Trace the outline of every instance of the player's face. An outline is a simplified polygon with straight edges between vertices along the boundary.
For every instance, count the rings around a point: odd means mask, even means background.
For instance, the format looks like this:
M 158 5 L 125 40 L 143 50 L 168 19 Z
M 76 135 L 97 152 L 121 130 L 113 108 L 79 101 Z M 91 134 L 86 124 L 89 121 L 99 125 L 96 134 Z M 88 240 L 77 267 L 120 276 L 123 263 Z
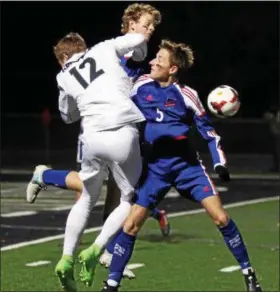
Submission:
M 155 59 L 153 59 L 150 63 L 151 67 L 150 76 L 153 79 L 159 81 L 167 81 L 170 77 L 176 73 L 178 69 L 176 65 L 171 64 L 170 57 L 170 53 L 168 50 L 164 49 L 160 49 L 157 54 Z
M 132 32 L 140 33 L 144 35 L 147 41 L 149 41 L 155 29 L 154 21 L 154 17 L 150 14 L 146 13 L 141 16 L 137 22 L 133 21 L 130 21 L 130 27 L 129 31 Z

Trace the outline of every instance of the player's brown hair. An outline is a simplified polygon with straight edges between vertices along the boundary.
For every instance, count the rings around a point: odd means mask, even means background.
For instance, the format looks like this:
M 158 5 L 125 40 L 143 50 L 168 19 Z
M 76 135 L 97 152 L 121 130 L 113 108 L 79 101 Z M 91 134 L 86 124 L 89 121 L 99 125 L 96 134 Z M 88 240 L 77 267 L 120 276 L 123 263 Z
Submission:
M 183 43 L 178 43 L 168 40 L 162 40 L 160 45 L 159 46 L 160 49 L 165 49 L 169 51 L 170 53 L 170 62 L 178 67 L 178 71 L 176 75 L 179 77 L 184 73 L 193 65 L 194 61 L 194 57 L 192 49 L 187 45 Z
M 71 32 L 65 36 L 61 39 L 58 42 L 53 48 L 54 53 L 56 57 L 59 62 L 62 62 L 64 58 L 64 55 L 67 55 L 69 59 L 70 58 L 76 53 L 84 52 L 87 48 L 87 46 L 85 40 L 77 33 Z
M 124 34 L 128 32 L 129 26 L 129 21 L 133 20 L 137 22 L 140 18 L 142 15 L 147 13 L 152 15 L 154 18 L 154 25 L 157 26 L 161 21 L 161 13 L 154 7 L 148 4 L 140 3 L 134 3 L 130 5 L 125 9 L 122 19 L 121 32 Z

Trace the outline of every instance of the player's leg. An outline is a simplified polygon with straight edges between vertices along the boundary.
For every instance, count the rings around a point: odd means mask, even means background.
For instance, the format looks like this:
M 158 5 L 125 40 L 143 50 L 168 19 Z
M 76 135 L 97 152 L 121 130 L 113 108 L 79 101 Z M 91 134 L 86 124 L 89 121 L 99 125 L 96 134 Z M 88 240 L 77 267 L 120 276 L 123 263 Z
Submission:
M 108 178 L 107 183 L 107 191 L 104 208 L 103 213 L 103 224 L 109 216 L 116 207 L 118 207 L 120 201 L 121 193 L 113 177 L 111 170 L 109 170 Z M 106 249 L 101 256 L 99 260 L 100 264 L 108 268 L 110 265 L 112 257 L 114 242 L 114 241 L 115 236 L 109 243 L 106 248 Z
M 229 216 L 223 207 L 220 199 L 218 195 L 214 195 L 202 199 L 201 203 L 204 208 L 207 212 L 221 233 L 230 251 L 240 266 L 243 274 L 245 278 L 245 282 L 247 287 L 247 291 L 254 292 L 252 291 L 258 292 L 262 291 L 250 262 L 246 246 L 242 237 L 241 233 L 233 219 L 229 217 Z
M 81 133 L 78 138 L 77 147 L 76 164 L 76 171 L 79 172 L 81 171 L 81 166 L 83 154 L 83 144 L 80 138 L 81 137 Z M 75 193 L 76 191 L 76 201 L 80 198 L 82 190 L 81 191 L 77 191 L 76 189 Z M 81 130 L 80 132 L 82 132 Z
M 108 217 L 115 208 L 119 205 L 121 193 L 114 179 L 111 170 L 109 173 L 107 184 L 107 192 L 104 209 L 103 214 L 103 222 L 105 222 Z M 168 236 L 170 232 L 170 225 L 167 219 L 167 215 L 165 211 L 154 208 L 151 213 L 153 218 L 155 218 L 159 223 L 160 229 L 163 236 Z M 109 243 L 106 248 L 106 249 L 101 256 L 99 260 L 99 263 L 107 268 L 110 266 L 113 252 L 117 237 L 119 233 L 117 233 Z M 131 270 L 126 267 L 123 273 L 123 277 L 131 279 L 135 279 L 135 274 Z
M 77 153 L 76 157 L 77 167 L 76 172 L 72 172 L 67 170 L 54 170 L 44 165 L 38 165 L 34 170 L 32 178 L 27 187 L 26 194 L 26 198 L 29 203 L 34 203 L 41 190 L 47 189 L 47 186 L 50 185 L 61 188 L 66 189 L 72 190 L 76 192 L 76 200 L 78 200 L 81 194 L 83 186 L 81 181 L 77 172 L 81 171 L 81 165 L 83 153 L 83 144 L 80 138 L 81 137 L 82 129 L 78 138 L 77 147 Z
M 120 201 L 121 193 L 113 177 L 111 170 L 109 170 L 109 172 L 107 184 L 107 192 L 104 206 L 103 215 L 103 221 L 104 223 L 114 209 L 118 206 Z
M 35 169 L 32 178 L 27 187 L 26 192 L 26 200 L 30 203 L 34 203 L 37 197 L 41 191 L 46 189 L 49 185 L 61 188 L 66 189 L 72 190 L 76 192 L 81 192 L 83 187 L 82 181 L 81 181 L 77 172 L 76 171 L 62 170 L 55 170 L 48 167 L 44 165 L 38 165 Z
M 151 210 L 150 215 L 151 217 L 158 221 L 160 230 L 162 235 L 162 236 L 166 237 L 170 235 L 171 227 L 167 217 L 167 214 L 165 210 L 161 210 L 157 208 L 153 208 L 155 209 Z M 106 248 L 106 249 L 100 258 L 100 264 L 106 267 L 109 267 L 111 262 L 113 252 L 114 248 L 118 235 L 119 234 L 116 234 L 109 243 Z M 129 278 L 134 278 L 132 273 L 129 272 Z M 106 195 L 109 196 L 109 193 Z
M 112 260 L 110 267 L 109 278 L 105 284 L 104 291 L 110 287 L 114 287 L 117 289 L 120 283 L 123 276 L 123 273 L 132 255 L 136 238 L 136 237 L 142 226 L 150 215 L 150 211 L 149 208 L 134 204 L 131 209 L 130 213 L 124 224 L 123 229 L 118 236 L 114 249 Z
M 117 287 L 119 286 L 122 276 L 123 271 L 130 259 L 133 251 L 137 235 L 147 218 L 150 214 L 150 210 L 154 209 L 156 205 L 160 202 L 171 188 L 171 184 L 162 177 L 154 174 L 151 170 L 142 175 L 143 180 L 141 179 L 137 188 L 134 199 L 135 203 L 132 207 L 129 215 L 124 224 L 123 228 L 118 237 L 115 246 L 112 261 L 110 267 L 109 278 L 105 284 L 104 291 L 109 288 L 113 291 L 117 291 Z
M 114 179 L 111 171 L 109 169 L 109 173 L 107 183 L 107 193 L 104 207 L 103 216 L 103 222 L 105 222 L 108 217 L 113 210 L 118 206 L 120 201 L 121 193 Z M 102 254 L 99 260 L 99 263 L 107 268 L 110 266 L 112 258 L 113 250 L 118 233 L 116 234 L 106 247 L 106 249 Z M 135 275 L 132 270 L 128 269 L 128 267 L 126 267 L 123 273 L 123 278 L 134 279 Z
M 101 231 L 91 246 L 80 253 L 79 258 L 82 264 L 81 277 L 82 282 L 87 286 L 91 286 L 94 277 L 96 265 L 104 249 L 112 238 L 119 230 L 130 211 L 131 206 L 130 202 L 134 192 L 134 186 L 137 182 L 141 173 L 142 166 L 141 161 L 137 130 L 133 127 L 124 127 L 118 130 L 103 132 L 103 141 L 105 141 L 103 149 L 103 153 L 100 153 L 100 156 L 104 155 L 104 159 L 111 162 L 109 166 L 111 170 L 116 183 L 121 192 L 121 198 L 119 204 L 110 215 L 105 222 Z
M 67 218 L 64 241 L 63 254 L 55 269 L 56 274 L 59 278 L 61 285 L 64 289 L 72 291 L 76 289 L 73 273 L 74 267 L 74 259 L 73 257 L 80 239 L 85 228 L 93 206 L 96 202 L 100 194 L 102 185 L 103 184 L 104 174 L 103 168 L 105 167 L 104 163 L 98 159 L 93 159 L 91 155 L 83 159 L 81 172 L 79 173 L 83 186 L 81 197 L 72 208 Z
M 161 210 L 157 208 L 153 208 L 155 209 L 151 210 L 151 217 L 158 221 L 160 230 L 162 234 L 162 236 L 166 237 L 170 235 L 171 227 L 167 217 L 167 214 L 165 210 Z
M 202 164 L 187 167 L 180 172 L 176 180 L 177 189 L 181 195 L 190 195 L 193 200 L 200 202 L 215 224 L 223 236 L 226 243 L 229 249 L 239 264 L 245 277 L 247 287 L 248 291 L 261 291 L 255 275 L 250 263 L 246 247 L 241 234 L 233 220 L 228 215 L 222 205 L 214 184 L 207 173 L 205 168 Z

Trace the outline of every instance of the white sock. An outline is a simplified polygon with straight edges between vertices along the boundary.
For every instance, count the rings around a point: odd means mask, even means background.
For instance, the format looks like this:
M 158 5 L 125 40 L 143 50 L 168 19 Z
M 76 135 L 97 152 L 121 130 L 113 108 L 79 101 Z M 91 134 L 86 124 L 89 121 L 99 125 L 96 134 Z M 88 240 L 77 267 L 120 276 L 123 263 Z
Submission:
M 79 199 L 72 208 L 68 216 L 66 224 L 65 235 L 64 242 L 63 255 L 68 255 L 73 256 L 74 253 L 85 228 L 93 206 L 93 202 L 89 194 L 85 188 L 84 188 L 80 198 Z
M 120 205 L 111 213 L 107 219 L 104 224 L 101 232 L 96 239 L 94 243 L 98 245 L 101 249 L 105 248 L 109 241 L 119 230 L 122 226 L 123 223 L 129 214 L 130 213 L 131 205 L 129 202 L 125 201 L 121 201 Z
M 112 287 L 117 287 L 119 284 L 114 280 L 109 280 L 111 279 L 107 280 L 107 284 Z
M 249 274 L 249 270 L 254 271 L 252 268 L 253 267 L 247 267 L 249 268 L 242 269 L 243 276 L 244 275 L 248 275 Z

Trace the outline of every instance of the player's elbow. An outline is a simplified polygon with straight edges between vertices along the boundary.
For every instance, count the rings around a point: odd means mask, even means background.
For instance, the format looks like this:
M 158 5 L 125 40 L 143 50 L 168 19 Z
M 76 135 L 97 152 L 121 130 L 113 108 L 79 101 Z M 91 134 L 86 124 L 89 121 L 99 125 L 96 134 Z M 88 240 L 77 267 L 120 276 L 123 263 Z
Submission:
M 73 123 L 73 121 L 70 116 L 62 112 L 60 112 L 62 120 L 65 122 L 63 123 L 69 124 Z
M 64 120 L 64 121 L 66 124 L 70 124 L 74 122 L 73 121 L 69 119 L 68 120 Z
M 131 35 L 131 39 L 135 40 L 132 42 L 136 44 L 136 45 L 140 45 L 144 43 L 146 43 L 145 36 L 143 34 L 139 33 L 132 33 L 134 34 L 129 34 Z
M 132 59 L 137 62 L 141 62 L 142 61 L 146 58 L 147 54 L 147 47 L 146 43 L 141 44 L 143 45 L 136 47 L 138 48 L 135 48 L 133 52 Z

